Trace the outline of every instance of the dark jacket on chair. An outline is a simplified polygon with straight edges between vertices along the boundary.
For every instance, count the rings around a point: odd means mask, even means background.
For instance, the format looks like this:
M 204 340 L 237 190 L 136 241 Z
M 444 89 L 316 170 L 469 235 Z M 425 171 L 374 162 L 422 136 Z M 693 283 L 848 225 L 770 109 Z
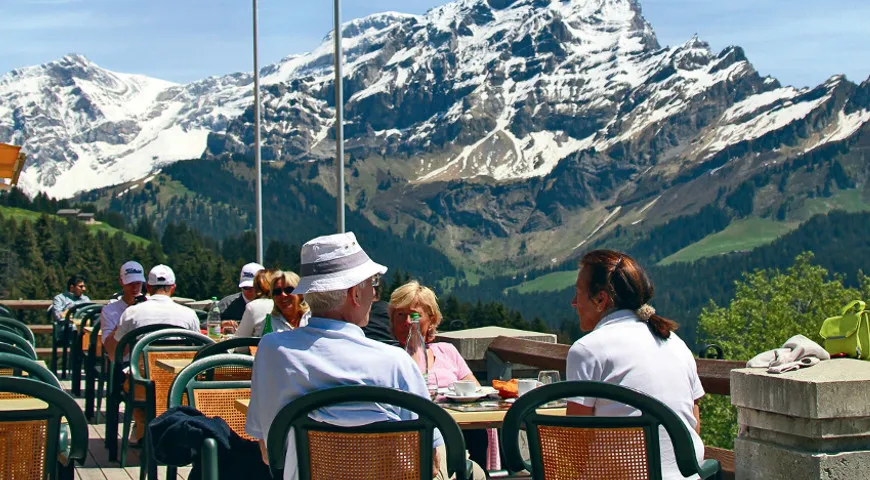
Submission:
M 218 446 L 218 465 L 221 479 L 271 480 L 269 469 L 262 461 L 258 443 L 244 439 L 231 430 L 227 423 L 220 417 L 206 417 L 199 411 L 187 405 L 169 409 L 149 424 L 154 456 L 162 464 L 181 466 L 193 463 L 189 478 L 194 479 L 200 478 L 200 468 L 198 460 L 200 448 L 205 438 L 214 438 Z

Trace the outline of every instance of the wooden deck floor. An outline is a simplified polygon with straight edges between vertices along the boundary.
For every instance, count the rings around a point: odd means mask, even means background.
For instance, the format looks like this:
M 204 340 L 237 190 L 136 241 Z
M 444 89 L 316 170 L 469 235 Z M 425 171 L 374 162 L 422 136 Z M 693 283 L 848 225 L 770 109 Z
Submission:
M 83 480 L 139 480 L 140 449 L 129 449 L 127 457 L 127 468 L 121 468 L 118 462 L 112 462 L 108 460 L 108 452 L 104 445 L 105 431 L 105 404 L 100 416 L 100 424 L 90 424 L 88 456 L 84 466 L 76 465 L 76 478 Z M 178 473 L 178 479 L 187 479 L 191 467 L 180 467 Z M 161 480 L 165 480 L 165 467 L 159 467 L 158 476 Z M 79 405 L 84 409 L 84 398 L 74 397 Z M 69 391 L 70 383 L 69 380 L 60 382 Z

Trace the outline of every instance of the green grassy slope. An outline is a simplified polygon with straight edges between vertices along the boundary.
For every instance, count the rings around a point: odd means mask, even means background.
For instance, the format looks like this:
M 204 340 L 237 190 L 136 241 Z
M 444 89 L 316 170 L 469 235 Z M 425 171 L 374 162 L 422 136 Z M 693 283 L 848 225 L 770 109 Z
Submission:
M 93 232 L 103 231 L 110 235 L 113 235 L 120 232 L 128 242 L 144 245 L 148 243 L 146 239 L 115 228 L 107 224 L 102 223 L 98 223 L 93 225 L 86 225 Z M 38 212 L 11 207 L 0 206 L 0 212 L 4 217 L 33 222 L 37 221 L 42 214 Z M 67 221 L 54 215 L 48 215 L 56 220 Z
M 731 223 L 725 230 L 710 235 L 697 242 L 682 249 L 658 263 L 662 265 L 667 265 L 677 262 L 690 262 L 703 258 L 738 251 L 749 251 L 759 246 L 768 244 L 798 227 L 798 223 L 777 222 L 769 219 L 750 218 Z
M 514 290 L 521 294 L 525 294 L 538 292 L 557 291 L 561 290 L 574 284 L 577 278 L 577 270 L 570 270 L 550 273 L 523 283 L 508 290 Z

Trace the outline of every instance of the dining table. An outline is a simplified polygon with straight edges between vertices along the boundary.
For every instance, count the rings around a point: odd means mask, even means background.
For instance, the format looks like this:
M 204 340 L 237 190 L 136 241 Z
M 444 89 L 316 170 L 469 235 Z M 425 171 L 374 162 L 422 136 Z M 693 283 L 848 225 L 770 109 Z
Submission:
M 479 402 L 465 403 L 457 403 L 437 401 L 435 402 L 444 409 L 463 430 L 494 428 L 500 428 L 511 403 L 499 400 L 484 400 Z M 536 410 L 538 414 L 562 416 L 566 415 L 566 408 L 563 402 L 554 405 Z M 239 398 L 234 401 L 235 408 L 243 414 L 247 414 L 250 402 L 250 398 Z
M 173 359 L 159 359 L 155 361 L 156 366 L 160 368 L 176 375 L 193 362 L 193 358 L 177 358 Z

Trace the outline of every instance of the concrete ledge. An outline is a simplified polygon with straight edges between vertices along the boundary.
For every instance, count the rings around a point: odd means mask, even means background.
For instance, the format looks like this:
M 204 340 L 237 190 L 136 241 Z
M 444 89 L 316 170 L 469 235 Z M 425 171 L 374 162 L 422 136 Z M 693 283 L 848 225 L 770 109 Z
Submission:
M 758 411 L 740 407 L 738 411 L 738 423 L 741 427 L 741 436 L 764 441 L 772 441 L 801 450 L 823 452 L 837 452 L 870 449 L 870 417 L 821 419 L 809 419 Z
M 794 480 L 842 479 L 856 479 L 867 478 L 870 467 L 870 450 L 834 454 L 816 453 L 786 449 L 781 446 L 744 438 L 736 438 L 735 443 L 735 477 L 739 479 L 755 480 L 783 479 Z
M 731 401 L 734 406 L 810 419 L 870 417 L 870 388 L 867 388 L 870 380 L 870 362 L 852 359 L 835 359 L 828 361 L 824 361 L 812 367 L 782 374 L 769 374 L 763 369 L 751 369 L 747 368 L 731 371 Z

